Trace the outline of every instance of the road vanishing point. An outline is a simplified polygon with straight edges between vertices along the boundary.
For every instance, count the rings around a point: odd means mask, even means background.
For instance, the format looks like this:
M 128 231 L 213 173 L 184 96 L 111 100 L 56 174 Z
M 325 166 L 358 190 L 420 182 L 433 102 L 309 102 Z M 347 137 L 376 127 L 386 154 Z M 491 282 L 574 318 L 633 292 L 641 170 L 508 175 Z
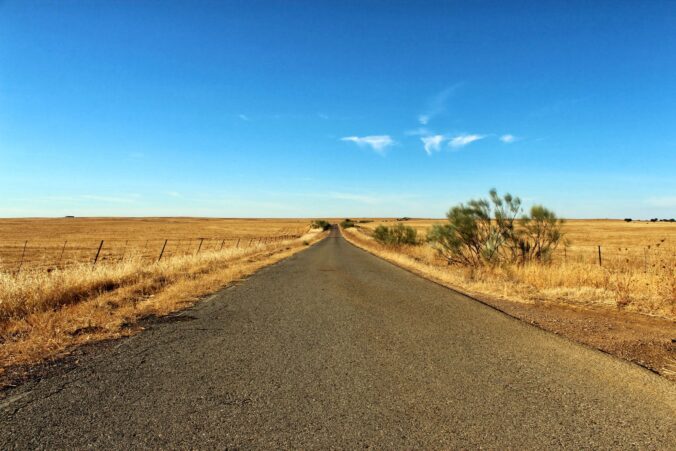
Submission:
M 350 245 L 335 228 L 327 239 L 294 256 L 262 270 L 244 281 L 130 338 L 119 340 L 83 357 L 73 368 L 11 389 L 0 402 L 0 448 L 95 448 L 118 449 L 141 448 L 350 448 L 621 448 L 676 449 L 676 385 L 646 370 L 525 324 L 467 297 L 423 279 Z

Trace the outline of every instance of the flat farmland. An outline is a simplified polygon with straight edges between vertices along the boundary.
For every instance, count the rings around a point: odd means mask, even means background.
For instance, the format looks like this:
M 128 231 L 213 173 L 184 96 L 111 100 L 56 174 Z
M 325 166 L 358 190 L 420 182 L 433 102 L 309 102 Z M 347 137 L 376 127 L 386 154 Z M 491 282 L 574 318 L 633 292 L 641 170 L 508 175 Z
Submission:
M 665 264 L 676 257 L 676 223 L 664 222 L 609 220 L 602 219 L 594 220 L 565 220 L 563 228 L 565 235 L 565 243 L 559 246 L 553 255 L 556 261 L 580 262 L 598 264 L 599 245 L 601 249 L 601 264 L 605 266 L 630 266 L 645 269 Z M 399 221 L 392 219 L 368 219 L 370 222 L 358 224 L 363 228 L 371 231 L 381 224 L 389 226 L 401 222 L 416 229 L 420 237 L 424 238 L 431 225 L 445 223 L 446 219 L 413 219 L 406 221 Z
M 67 218 L 49 219 L 30 218 L 26 219 L 0 219 L 0 269 L 11 271 L 21 268 L 36 267 L 48 268 L 63 267 L 74 263 L 93 262 L 99 252 L 98 263 L 121 261 L 126 256 L 133 255 L 152 260 L 157 259 L 164 248 L 163 258 L 231 247 L 247 247 L 258 243 L 279 241 L 298 237 L 309 230 L 309 221 L 305 219 L 222 219 L 200 218 Z

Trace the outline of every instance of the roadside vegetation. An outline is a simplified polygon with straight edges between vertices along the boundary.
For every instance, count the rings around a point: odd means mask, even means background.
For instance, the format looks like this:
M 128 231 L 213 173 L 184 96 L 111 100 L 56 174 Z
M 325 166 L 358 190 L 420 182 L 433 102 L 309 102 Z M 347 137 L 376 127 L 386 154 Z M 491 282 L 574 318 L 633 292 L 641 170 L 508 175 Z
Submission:
M 473 200 L 451 207 L 445 221 L 408 221 L 409 227 L 399 222 L 391 226 L 377 223 L 345 231 L 346 237 L 357 244 L 398 263 L 470 293 L 481 294 L 527 303 L 542 302 L 583 307 L 611 308 L 676 320 L 676 256 L 673 251 L 676 229 L 663 235 L 653 234 L 652 243 L 632 247 L 644 234 L 636 232 L 628 242 L 614 228 L 610 231 L 602 230 L 592 237 L 589 231 L 577 230 L 573 224 L 569 227 L 546 207 L 536 205 L 524 214 L 519 198 L 507 194 L 502 197 L 493 189 L 489 198 Z M 576 241 L 588 242 L 593 239 L 600 243 L 614 243 L 604 247 L 606 255 L 601 259 L 601 245 L 576 246 Z M 641 225 L 616 221 L 626 227 L 637 227 Z M 663 227 L 674 227 L 666 223 Z
M 272 241 L 259 240 L 246 248 L 233 246 L 184 255 L 175 255 L 151 263 L 139 252 L 130 252 L 121 260 L 92 266 L 91 262 L 73 264 L 66 267 L 46 270 L 39 266 L 25 268 L 20 271 L 0 271 L 0 374 L 11 365 L 34 362 L 64 353 L 72 346 L 90 341 L 127 335 L 139 330 L 138 321 L 149 316 L 160 316 L 186 307 L 201 297 L 305 248 L 325 236 L 322 228 L 314 228 L 295 238 Z
M 329 229 L 331 225 L 328 221 L 324 220 L 316 220 L 312 222 L 311 227 L 311 228 L 316 229 L 320 229 L 325 231 Z
M 355 227 L 355 222 L 352 220 L 348 218 L 347 218 L 342 221 L 341 220 L 340 226 L 345 229 L 346 228 L 350 228 Z
M 390 246 L 415 245 L 419 244 L 416 230 L 409 226 L 400 223 L 393 226 L 378 225 L 373 232 L 373 237 L 379 244 Z

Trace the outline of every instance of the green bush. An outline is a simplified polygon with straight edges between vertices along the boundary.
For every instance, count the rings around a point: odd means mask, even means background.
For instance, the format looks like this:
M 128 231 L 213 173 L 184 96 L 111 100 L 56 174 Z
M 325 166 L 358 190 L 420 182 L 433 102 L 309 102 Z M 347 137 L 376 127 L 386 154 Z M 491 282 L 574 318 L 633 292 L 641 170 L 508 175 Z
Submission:
M 373 236 L 375 240 L 382 244 L 391 246 L 410 245 L 415 245 L 420 243 L 417 237 L 417 231 L 412 227 L 400 223 L 394 226 L 390 227 L 382 225 L 377 226 L 373 233 Z
M 311 227 L 314 228 L 319 228 L 323 230 L 328 230 L 331 226 L 331 225 L 328 221 L 324 220 L 316 220 L 312 222 Z
M 340 224 L 342 228 L 350 228 L 355 227 L 355 222 L 350 219 L 344 219 Z
M 484 264 L 497 264 L 502 262 L 521 263 L 528 261 L 548 261 L 563 237 L 561 230 L 562 221 L 551 211 L 539 205 L 533 206 L 529 215 L 524 215 L 517 221 L 518 215 L 522 212 L 520 199 L 507 194 L 500 197 L 494 188 L 490 192 L 490 199 L 477 199 L 452 207 L 447 214 L 448 223 L 433 226 L 428 233 L 428 240 L 449 262 L 470 266 L 476 266 Z

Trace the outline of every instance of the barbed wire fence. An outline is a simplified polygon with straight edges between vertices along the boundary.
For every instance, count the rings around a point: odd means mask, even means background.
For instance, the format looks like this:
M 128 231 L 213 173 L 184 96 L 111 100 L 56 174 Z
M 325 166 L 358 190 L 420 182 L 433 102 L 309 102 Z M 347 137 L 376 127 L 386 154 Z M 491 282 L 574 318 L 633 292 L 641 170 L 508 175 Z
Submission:
M 256 236 L 207 237 L 175 238 L 123 239 L 118 238 L 98 239 L 44 240 L 46 239 L 0 240 L 0 271 L 18 273 L 29 268 L 48 270 L 61 269 L 78 264 L 89 263 L 93 266 L 104 264 L 118 263 L 132 257 L 150 262 L 158 262 L 171 257 L 197 255 L 207 252 L 221 251 L 233 248 L 251 248 L 255 246 L 268 245 L 300 238 L 303 234 L 299 232 L 285 232 L 278 235 Z

